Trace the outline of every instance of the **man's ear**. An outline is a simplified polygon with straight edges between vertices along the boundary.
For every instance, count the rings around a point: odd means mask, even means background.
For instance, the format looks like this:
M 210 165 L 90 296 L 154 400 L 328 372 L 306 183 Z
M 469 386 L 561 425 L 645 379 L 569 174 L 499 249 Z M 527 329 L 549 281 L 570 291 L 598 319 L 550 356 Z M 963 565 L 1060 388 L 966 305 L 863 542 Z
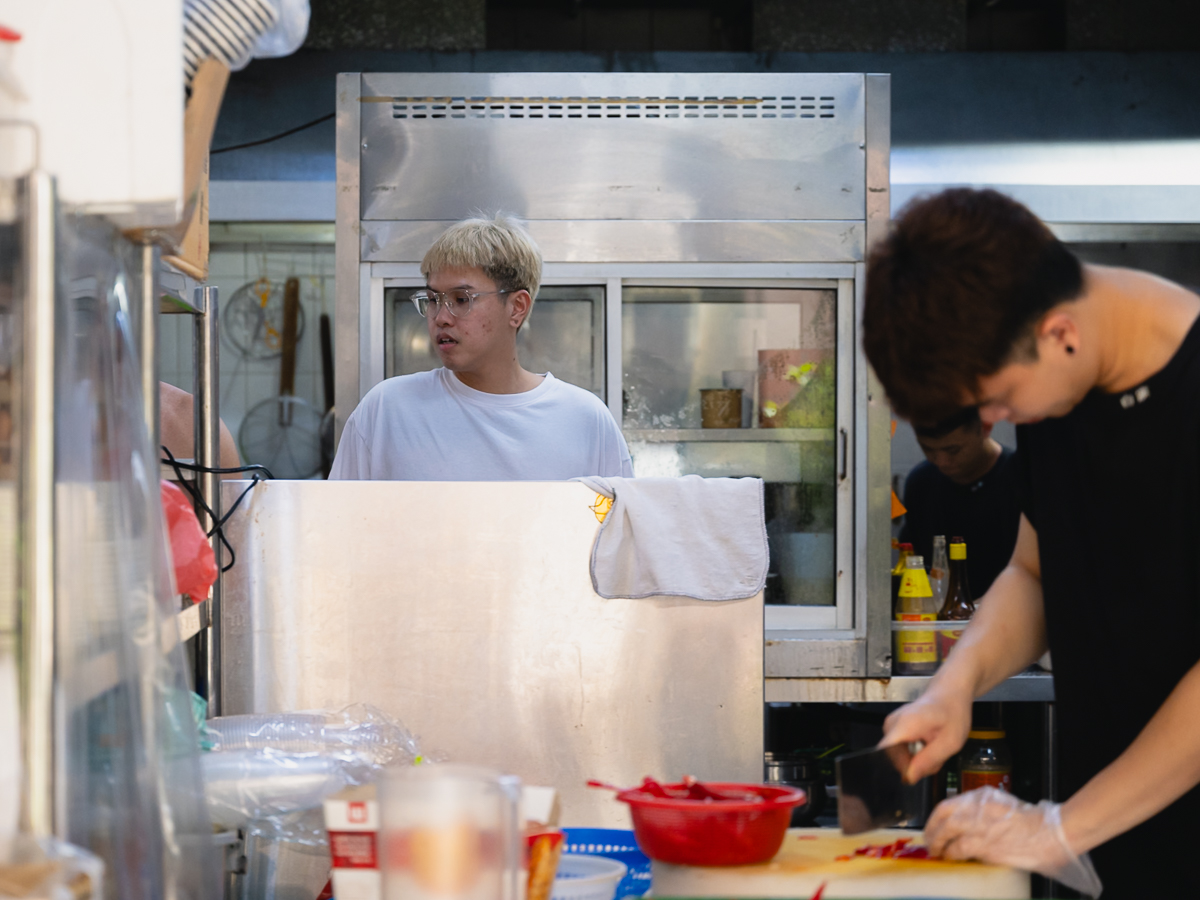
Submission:
M 1037 329 L 1039 355 L 1050 353 L 1056 355 L 1066 353 L 1073 354 L 1080 346 L 1080 335 L 1077 323 L 1072 315 L 1064 309 L 1060 308 L 1051 311 L 1044 316 Z
M 522 289 L 510 294 L 511 309 L 510 314 L 510 323 L 515 329 L 519 329 L 529 315 L 533 301 L 531 296 L 527 290 Z

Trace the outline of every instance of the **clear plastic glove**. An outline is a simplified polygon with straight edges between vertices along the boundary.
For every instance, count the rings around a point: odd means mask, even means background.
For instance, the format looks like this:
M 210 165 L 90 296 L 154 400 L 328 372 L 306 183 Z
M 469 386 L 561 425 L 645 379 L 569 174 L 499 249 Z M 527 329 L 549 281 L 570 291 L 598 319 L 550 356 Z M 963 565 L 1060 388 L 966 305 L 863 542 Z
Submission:
M 1006 865 L 1038 873 L 1091 897 L 1099 897 L 1102 885 L 1087 854 L 1078 855 L 1069 846 L 1061 824 L 1061 805 L 1045 800 L 1034 806 L 996 788 L 984 787 L 943 802 L 934 811 L 925 827 L 925 838 L 931 855 L 952 859 L 973 859 L 988 863 Z

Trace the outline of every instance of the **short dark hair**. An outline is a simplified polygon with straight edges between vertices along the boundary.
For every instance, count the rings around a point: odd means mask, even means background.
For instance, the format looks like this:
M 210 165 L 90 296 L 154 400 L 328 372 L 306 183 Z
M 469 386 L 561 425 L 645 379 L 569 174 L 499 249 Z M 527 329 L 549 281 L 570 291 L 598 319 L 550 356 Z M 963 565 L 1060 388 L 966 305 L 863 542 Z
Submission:
M 966 407 L 934 424 L 924 424 L 914 423 L 913 427 L 915 432 L 918 436 L 932 439 L 941 438 L 960 428 L 970 427 L 978 431 L 982 426 L 982 422 L 979 416 L 977 406 Z
M 993 374 L 1010 362 L 1037 355 L 1033 329 L 1044 314 L 1058 303 L 1078 298 L 1083 288 L 1082 268 L 1078 260 L 1027 207 L 996 191 L 955 188 L 910 203 L 899 215 L 890 234 L 873 249 L 868 261 L 863 319 L 863 347 L 898 416 L 929 426 L 940 422 L 964 407 L 964 394 L 975 394 L 980 378 Z

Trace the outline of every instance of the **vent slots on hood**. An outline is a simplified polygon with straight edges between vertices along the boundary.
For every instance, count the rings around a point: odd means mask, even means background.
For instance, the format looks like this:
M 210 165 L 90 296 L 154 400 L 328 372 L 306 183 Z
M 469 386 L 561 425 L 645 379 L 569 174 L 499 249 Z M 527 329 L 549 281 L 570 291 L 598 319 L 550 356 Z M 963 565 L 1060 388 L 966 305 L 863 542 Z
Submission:
M 391 101 L 392 117 L 398 119 L 466 119 L 470 118 L 589 119 L 618 118 L 626 119 L 699 118 L 772 118 L 831 119 L 835 117 L 834 97 L 828 96 L 697 97 L 641 97 L 631 98 L 567 97 L 413 97 L 362 98 L 367 101 Z

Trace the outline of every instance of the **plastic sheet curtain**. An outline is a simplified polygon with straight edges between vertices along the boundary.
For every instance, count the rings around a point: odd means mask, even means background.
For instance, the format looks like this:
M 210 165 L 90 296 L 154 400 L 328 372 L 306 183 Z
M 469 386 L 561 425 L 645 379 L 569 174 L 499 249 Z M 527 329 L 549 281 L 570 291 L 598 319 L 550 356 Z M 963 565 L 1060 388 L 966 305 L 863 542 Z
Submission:
M 177 639 L 175 594 L 159 498 L 159 466 L 144 428 L 139 366 L 129 316 L 140 281 L 124 260 L 137 258 L 128 243 L 103 221 L 63 215 L 57 223 L 60 283 L 55 386 L 57 642 L 60 724 L 65 731 L 65 750 L 59 787 L 60 835 L 99 854 L 106 862 L 105 896 L 122 900 L 212 900 L 220 889 L 220 870 L 205 807 L 183 650 Z
M 15 426 L 20 414 L 19 351 L 17 338 L 21 330 L 17 297 L 20 291 L 21 239 L 16 207 L 16 183 L 0 181 L 0 858 L 7 858 L 11 839 L 17 828 L 20 800 L 20 767 L 21 737 L 19 729 L 16 650 L 17 634 L 16 605 L 19 549 L 17 516 L 18 476 L 20 469 L 19 436 Z

